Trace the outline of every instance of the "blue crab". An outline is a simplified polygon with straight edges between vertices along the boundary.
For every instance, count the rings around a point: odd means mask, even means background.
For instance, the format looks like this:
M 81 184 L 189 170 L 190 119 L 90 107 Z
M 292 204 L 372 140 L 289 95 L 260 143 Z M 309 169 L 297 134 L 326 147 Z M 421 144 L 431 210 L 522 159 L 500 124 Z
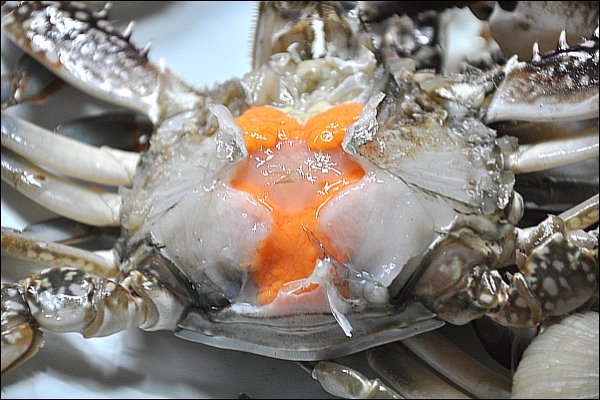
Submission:
M 123 224 L 124 233 L 117 246 L 123 266 L 113 293 L 128 299 L 130 309 L 152 310 L 153 325 L 134 311 L 116 322 L 153 329 L 171 329 L 178 324 L 178 334 L 196 341 L 296 360 L 319 360 L 349 353 L 440 327 L 431 310 L 442 320 L 459 323 L 487 314 L 509 325 L 535 325 L 550 315 L 561 315 L 579 307 L 597 293 L 597 232 L 574 232 L 597 221 L 597 196 L 532 229 L 515 229 L 523 208 L 512 188 L 512 173 L 502 165 L 502 157 L 514 172 L 547 169 L 548 165 L 532 164 L 511 139 L 500 140 L 478 120 L 527 119 L 501 105 L 513 102 L 520 73 L 542 82 L 545 77 L 537 75 L 548 60 L 575 58 L 597 60 L 597 33 L 575 48 L 562 48 L 551 54 L 534 53 L 532 72 L 516 61 L 486 72 L 441 77 L 424 70 L 419 57 L 410 58 L 384 41 L 375 48 L 357 26 L 354 13 L 342 8 L 296 8 L 291 4 L 282 17 L 301 15 L 300 27 L 321 18 L 338 29 L 350 29 L 357 49 L 342 48 L 336 36 L 324 39 L 321 57 L 304 60 L 307 51 L 294 35 L 281 34 L 282 43 L 256 45 L 255 70 L 240 81 L 231 81 L 209 92 L 199 93 L 172 77 L 164 67 L 148 84 L 149 91 L 130 97 L 126 90 L 145 91 L 145 82 L 128 87 L 122 76 L 109 76 L 86 87 L 101 97 L 147 113 L 159 128 L 139 167 L 136 154 L 114 152 L 87 173 L 80 153 L 74 169 L 67 160 L 49 166 L 66 175 L 105 184 L 126 184 L 132 191 L 119 191 L 124 201 L 119 215 L 103 204 L 118 204 L 119 198 L 106 193 L 99 203 L 93 193 L 78 190 L 77 199 L 88 196 L 98 212 L 58 204 L 61 214 L 92 225 Z M 265 208 L 275 206 L 255 195 L 252 209 L 240 209 L 231 188 L 233 179 L 217 173 L 244 160 L 248 151 L 257 159 L 261 158 L 233 120 L 252 106 L 273 105 L 303 122 L 319 112 L 350 99 L 364 106 L 352 125 L 345 128 L 341 148 L 366 170 L 363 182 L 322 203 L 322 222 L 341 235 L 333 238 L 323 229 L 303 224 L 308 242 L 321 253 L 312 272 L 275 286 L 272 298 L 255 300 L 264 293 L 255 270 L 242 268 L 239 253 L 209 256 L 210 250 L 189 254 L 186 232 L 202 242 L 219 235 L 218 246 L 232 247 L 253 237 L 256 242 L 248 247 L 260 247 Z M 76 278 L 82 286 L 103 282 L 72 269 L 56 269 L 17 285 L 4 287 L 3 302 L 8 316 L 20 311 L 17 298 L 55 280 L 59 292 Z M 578 265 L 578 274 L 562 277 L 581 291 L 564 299 L 568 304 L 555 310 L 565 295 L 553 291 L 559 280 L 517 274 L 506 283 L 493 268 L 516 264 L 522 269 L 551 269 L 544 254 L 551 254 L 550 262 Z M 17 149 L 8 141 L 33 143 L 47 134 L 3 114 L 3 164 L 12 174 L 21 160 L 7 151 L 7 147 L 44 166 L 43 154 Z M 48 320 L 16 324 L 19 328 L 31 324 L 34 339 L 38 322 L 45 328 L 86 330 L 86 336 L 108 334 L 113 328 L 103 331 L 88 320 L 73 318 L 69 327 L 59 309 L 34 310 L 51 305 L 27 298 L 33 316 L 50 315 Z M 281 335 L 255 325 L 256 316 L 267 326 L 285 315 L 294 323 L 324 325 L 324 335 L 300 339 L 301 351 L 285 338 L 298 330 Z M 253 217 L 251 233 L 235 238 L 244 228 L 244 219 L 231 231 L 223 231 L 218 218 L 205 228 L 187 225 L 200 203 L 207 216 L 230 213 Z M 3 230 L 3 250 L 34 260 L 49 256 L 35 241 L 18 233 Z M 592 91 L 567 112 L 571 118 L 586 120 L 597 116 L 597 68 L 587 83 L 577 82 L 578 92 Z M 93 271 L 112 276 L 114 266 L 90 254 L 58 246 L 55 255 L 63 263 L 74 256 L 79 264 L 96 264 Z M 52 175 L 24 170 L 16 171 L 32 189 L 53 181 Z M 597 153 L 597 133 L 595 142 L 585 135 L 572 151 L 587 158 Z M 73 15 L 85 18 L 85 10 L 73 9 L 62 15 L 50 6 L 42 10 L 68 26 Z M 266 40 L 260 30 L 282 16 L 263 4 L 257 37 Z M 445 171 L 427 166 L 425 156 L 445 159 L 459 171 Z M 482 107 L 491 85 L 504 78 L 492 105 Z M 154 101 L 153 79 L 166 87 L 167 100 Z M 125 86 L 124 91 L 106 93 L 102 87 L 113 78 Z M 185 165 L 191 148 L 199 149 L 201 165 Z M 362 226 L 369 235 L 356 239 L 343 226 Z M 211 207 L 217 198 L 234 198 L 225 211 Z M 241 327 L 214 334 L 220 322 L 241 323 Z M 382 313 L 384 330 L 362 320 Z M 194 148 L 198 126 L 215 133 L 200 136 L 202 145 Z M 200 186 L 190 186 L 185 177 L 200 171 Z M 456 278 L 453 286 L 435 287 L 440 277 Z M 404 205 L 399 212 L 390 211 L 390 197 Z M 552 166 L 572 163 L 576 159 L 555 157 Z M 80 84 L 59 68 L 54 71 L 72 84 Z M 85 58 L 72 58 L 73 66 L 87 68 Z M 373 221 L 390 220 L 382 234 Z M 56 64 L 56 53 L 49 51 L 44 63 Z M 271 147 L 262 144 L 263 159 L 278 156 L 267 152 Z M 318 176 L 311 164 L 302 176 Z M 75 311 L 85 319 L 87 311 L 77 306 Z M 191 103 L 207 105 L 189 112 Z M 175 208 L 185 211 L 174 221 Z M 322 172 L 324 159 L 314 158 Z M 285 148 L 287 142 L 280 137 L 277 146 Z M 543 145 L 532 148 L 549 154 Z M 433 219 L 432 226 L 421 227 L 425 221 Z M 550 119 L 543 111 L 535 118 Z M 376 218 L 359 219 L 368 212 Z M 196 267 L 199 259 L 209 267 Z M 457 155 L 468 157 L 466 166 Z M 419 195 L 417 204 L 407 198 Z M 459 254 L 460 263 L 448 255 Z M 332 380 L 322 375 L 325 386 Z M 361 249 L 344 253 L 343 248 Z M 412 223 L 407 215 L 419 217 Z M 347 239 L 353 246 L 340 245 Z M 122 165 L 107 164 L 115 159 Z M 72 184 L 59 189 L 73 190 Z M 386 69 L 376 67 L 381 60 Z

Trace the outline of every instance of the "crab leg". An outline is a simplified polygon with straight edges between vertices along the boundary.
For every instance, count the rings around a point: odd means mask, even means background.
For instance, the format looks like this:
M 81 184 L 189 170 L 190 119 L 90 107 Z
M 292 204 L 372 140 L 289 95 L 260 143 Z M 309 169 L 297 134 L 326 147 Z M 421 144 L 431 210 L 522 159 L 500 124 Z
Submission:
M 467 398 L 471 395 L 477 398 L 510 398 L 510 381 L 507 377 L 490 369 L 465 353 L 442 335 L 434 331 L 404 339 L 403 344 L 397 342 L 367 350 L 369 365 L 381 376 L 392 385 L 393 389 L 384 384 L 378 379 L 369 380 L 360 373 L 346 366 L 333 362 L 320 362 L 315 365 L 305 362 L 300 363 L 329 393 L 346 398 Z M 441 379 L 440 374 L 449 380 Z
M 558 217 L 564 221 L 565 225 L 568 230 L 583 229 L 587 228 L 595 223 L 597 223 L 599 218 L 599 195 L 597 194 L 584 202 L 560 214 Z
M 84 244 L 86 249 L 90 249 L 90 245 L 94 243 L 93 249 L 108 248 L 112 248 L 119 235 L 120 229 L 116 228 L 95 227 L 77 222 L 67 218 L 61 217 L 57 217 L 31 224 L 21 230 L 23 235 L 34 240 L 57 243 L 70 246 Z
M 23 296 L 14 285 L 5 285 L 3 284 L 1 288 L 1 302 L 2 306 L 1 315 L 1 369 L 2 373 L 7 372 L 17 367 L 36 354 L 39 349 L 43 346 L 43 341 L 42 334 L 36 326 L 31 324 L 27 305 L 23 300 Z
M 14 368 L 34 355 L 42 342 L 40 328 L 61 332 L 79 332 L 87 337 L 107 335 L 130 327 L 143 325 L 146 321 L 150 308 L 146 301 L 133 293 L 126 287 L 104 278 L 96 278 L 76 269 L 64 268 L 57 268 L 29 278 L 16 284 L 2 284 L 2 373 Z
M 44 207 L 59 214 L 77 221 L 96 226 L 119 226 L 119 211 L 121 203 L 121 198 L 118 194 L 105 192 L 99 189 L 86 187 L 67 181 L 37 167 L 7 150 L 3 150 L 1 155 L 2 171 L 2 179 L 20 192 Z
M 2 253 L 30 261 L 41 263 L 53 267 L 67 267 L 76 268 L 84 272 L 90 273 L 99 276 L 104 276 L 108 277 L 115 276 L 118 270 L 114 262 L 94 253 L 66 245 L 38 240 L 27 236 L 19 231 L 12 229 L 2 227 L 1 243 Z
M 597 222 L 598 214 L 593 205 L 598 201 L 596 196 L 589 201 L 562 214 L 569 220 L 566 224 L 560 217 L 551 216 L 534 228 L 518 229 L 501 240 L 499 248 L 492 246 L 471 227 L 463 226 L 453 231 L 433 248 L 427 270 L 420 276 L 415 288 L 415 294 L 431 308 L 450 322 L 462 324 L 486 314 L 505 326 L 536 326 L 546 317 L 564 315 L 585 304 L 597 290 L 598 270 L 597 258 L 598 244 L 597 232 L 568 231 L 567 226 L 581 226 Z M 495 268 L 510 265 L 515 263 L 520 271 L 512 275 L 506 273 L 507 284 Z M 465 248 L 477 249 L 481 256 L 462 254 Z
M 162 66 L 156 66 L 147 59 L 148 48 L 140 50 L 129 42 L 131 31 L 118 32 L 107 19 L 108 7 L 96 12 L 85 2 L 59 2 L 48 5 L 43 2 L 32 1 L 28 2 L 4 2 L 2 8 L 2 29 L 9 38 L 64 81 L 96 97 L 146 114 L 155 123 L 168 116 L 190 109 L 199 101 L 201 95 L 185 84 Z
M 515 184 L 515 190 L 530 204 L 552 213 L 563 211 L 589 198 L 598 193 L 599 181 L 598 171 L 600 159 L 597 157 L 586 161 L 555 169 L 520 175 Z
M 529 144 L 519 145 L 516 152 L 509 154 L 505 157 L 505 168 L 509 169 L 518 174 L 539 171 L 562 166 L 594 158 L 598 156 L 599 143 L 598 142 L 598 124 L 586 129 L 576 136 L 570 136 L 535 144 Z
M 506 325 L 519 326 L 537 324 L 546 317 L 564 315 L 576 309 L 588 301 L 597 289 L 598 275 L 597 253 L 598 243 L 597 233 L 580 231 L 567 231 L 567 224 L 559 217 L 550 216 L 533 229 L 518 230 L 516 261 L 519 272 L 509 277 L 510 289 L 505 293 L 506 299 L 500 302 L 498 311 L 491 311 L 488 315 Z
M 113 149 L 107 147 L 97 148 L 50 132 L 35 125 L 15 117 L 2 113 L 2 145 L 29 160 L 39 165 L 72 177 L 92 182 L 108 185 L 130 184 L 139 159 L 139 154 Z
M 63 122 L 54 129 L 56 133 L 74 140 L 88 144 L 92 146 L 101 147 L 107 144 L 113 149 L 140 152 L 147 149 L 149 137 L 152 135 L 153 127 L 149 120 L 133 112 L 121 111 L 115 112 L 108 112 L 97 115 L 79 118 Z
M 308 372 L 314 379 L 318 381 L 327 392 L 332 394 L 341 398 L 355 399 L 376 398 L 400 399 L 403 398 L 385 384 L 380 379 L 369 379 L 359 372 L 353 369 L 335 362 L 327 361 L 320 361 L 313 367 L 309 362 L 299 362 L 300 366 Z
M 560 34 L 558 50 L 543 56 L 539 54 L 538 46 L 534 44 L 533 57 L 529 62 L 517 62 L 516 58 L 509 61 L 505 68 L 506 77 L 497 90 L 486 114 L 486 122 L 509 120 L 532 121 L 572 121 L 598 118 L 598 50 L 599 42 L 597 28 L 592 39 L 583 41 L 580 45 L 571 47 L 566 42 L 565 31 Z
M 401 341 L 404 345 L 420 358 L 462 389 L 478 398 L 510 398 L 510 382 L 503 376 L 491 370 L 469 356 L 452 343 L 439 332 L 428 332 Z
M 368 351 L 368 360 L 370 367 L 387 381 L 405 398 L 469 398 L 466 394 L 454 388 L 427 367 L 424 362 L 417 357 L 399 342 L 390 344 L 377 347 Z
M 138 271 L 132 271 L 122 280 L 118 282 L 102 277 L 97 277 L 77 269 L 60 267 L 48 270 L 14 284 L 2 284 L 2 373 L 14 368 L 34 355 L 42 342 L 40 329 L 58 332 L 79 332 L 86 338 L 106 336 L 133 327 L 139 327 L 147 330 L 172 329 L 184 310 L 183 302 L 162 285 Z

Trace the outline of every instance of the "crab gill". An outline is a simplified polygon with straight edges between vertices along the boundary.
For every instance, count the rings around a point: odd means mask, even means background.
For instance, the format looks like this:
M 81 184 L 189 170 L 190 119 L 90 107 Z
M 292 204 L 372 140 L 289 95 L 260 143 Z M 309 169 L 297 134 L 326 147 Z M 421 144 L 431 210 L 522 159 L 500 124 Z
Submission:
M 322 251 L 311 237 L 316 232 L 320 209 L 341 190 L 361 180 L 365 174 L 364 169 L 344 152 L 341 143 L 350 125 L 358 120 L 363 106 L 354 102 L 338 105 L 311 117 L 303 124 L 293 117 L 279 110 L 268 107 L 252 107 L 235 120 L 244 133 L 245 143 L 249 153 L 248 157 L 240 162 L 230 183 L 233 188 L 251 193 L 253 197 L 270 211 L 273 221 L 271 231 L 258 247 L 253 263 L 244 267 L 251 269 L 251 274 L 259 289 L 258 300 L 261 304 L 271 303 L 286 283 L 309 277 L 313 271 L 317 259 L 322 256 Z M 338 260 L 346 260 L 350 255 L 344 250 L 338 249 L 330 242 L 327 247 Z M 327 243 L 327 238 L 318 237 L 318 241 Z M 314 285 L 306 290 L 315 289 Z

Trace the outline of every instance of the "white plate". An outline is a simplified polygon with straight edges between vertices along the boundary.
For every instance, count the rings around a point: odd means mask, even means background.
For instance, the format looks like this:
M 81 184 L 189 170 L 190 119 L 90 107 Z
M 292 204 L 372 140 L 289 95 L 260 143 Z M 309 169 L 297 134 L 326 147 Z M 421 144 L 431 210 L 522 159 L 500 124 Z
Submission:
M 35 358 L 2 379 L 2 398 L 181 398 L 236 398 L 242 393 L 254 398 L 317 398 L 330 397 L 310 376 L 294 363 L 214 348 L 180 339 L 167 332 L 144 332 L 137 328 L 110 337 L 86 340 L 77 334 L 45 334 L 46 343 Z M 244 74 L 250 69 L 251 33 L 256 5 L 250 2 L 119 2 L 113 9 L 112 16 L 122 22 L 134 19 L 137 23 L 132 40 L 141 47 L 150 39 L 153 43 L 150 59 L 164 58 L 168 66 L 187 81 L 199 87 Z M 51 214 L 2 183 L 2 225 L 18 228 L 49 218 Z M 81 94 L 69 88 L 50 102 L 54 108 L 57 101 L 65 103 L 60 113 L 52 113 L 50 106 L 43 105 L 23 110 L 28 119 L 48 128 L 76 113 L 92 113 L 93 109 L 81 109 L 78 105 Z M 2 282 L 26 277 L 30 269 L 23 263 L 3 256 L 2 263 Z

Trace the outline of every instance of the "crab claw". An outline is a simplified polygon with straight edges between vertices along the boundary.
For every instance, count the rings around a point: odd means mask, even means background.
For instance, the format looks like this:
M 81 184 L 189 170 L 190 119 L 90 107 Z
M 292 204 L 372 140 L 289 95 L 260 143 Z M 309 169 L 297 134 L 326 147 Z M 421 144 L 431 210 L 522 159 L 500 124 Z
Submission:
M 2 305 L 1 314 L 1 370 L 3 374 L 17 367 L 34 356 L 43 344 L 42 333 L 38 328 L 36 322 L 31 318 L 28 307 L 18 286 L 11 284 L 3 284 L 1 290 L 1 301 Z
M 514 228 L 508 223 L 500 224 L 492 235 L 492 229 L 481 229 L 466 219 L 450 229 L 451 234 L 439 241 L 424 259 L 427 267 L 417 278 L 413 292 L 427 307 L 437 313 L 440 318 L 454 324 L 462 324 L 485 315 L 505 326 L 524 327 L 533 327 L 550 317 L 558 317 L 569 313 L 591 301 L 598 288 L 598 236 L 597 229 L 587 232 L 582 229 L 598 222 L 598 195 L 568 210 L 558 216 L 550 216 L 538 225 L 530 228 Z M 504 276 L 498 271 L 498 267 L 509 266 L 514 262 L 520 271 L 511 274 L 507 272 Z
M 120 33 L 112 24 L 107 15 L 108 8 L 97 11 L 86 2 L 69 2 L 46 4 L 42 2 L 2 2 L 2 29 L 6 36 L 59 78 L 83 91 L 109 102 L 140 112 L 155 122 L 193 107 L 200 98 L 199 94 L 172 74 L 164 65 L 156 65 L 148 59 L 149 46 L 138 48 L 130 42 L 133 24 Z
M 39 329 L 56 332 L 79 332 L 85 337 L 97 337 L 106 336 L 134 326 L 149 330 L 171 328 L 180 314 L 172 311 L 178 306 L 172 303 L 161 309 L 156 305 L 161 302 L 166 303 L 171 300 L 170 293 L 163 291 L 135 270 L 123 280 L 123 285 L 106 278 L 95 276 L 74 268 L 58 267 L 49 269 L 15 284 L 3 284 L 1 292 L 2 316 L 1 326 L 2 342 L 2 373 L 17 367 L 34 356 L 42 344 L 42 335 Z M 159 314 L 167 307 L 171 313 L 163 324 Z M 145 292 L 141 295 L 133 291 L 133 287 Z
M 566 41 L 564 30 L 558 41 L 558 48 L 554 51 L 540 56 L 538 43 L 533 45 L 533 55 L 529 62 L 518 62 L 514 56 L 506 65 L 505 70 L 506 77 L 498 89 L 491 102 L 485 118 L 488 123 L 498 121 L 512 120 L 531 121 L 571 121 L 598 118 L 598 52 L 599 46 L 598 37 L 594 35 L 591 40 L 585 40 L 582 44 L 570 47 Z
M 545 317 L 552 316 L 561 316 L 573 311 L 587 302 L 597 289 L 597 235 L 580 230 L 572 231 L 567 230 L 568 224 L 560 217 L 550 216 L 536 227 L 519 230 L 518 247 L 516 254 L 516 263 L 523 275 L 526 289 L 520 292 L 521 301 L 515 296 L 511 301 L 511 307 L 504 308 L 505 316 L 511 322 L 524 312 L 524 319 L 531 318 L 532 308 Z

